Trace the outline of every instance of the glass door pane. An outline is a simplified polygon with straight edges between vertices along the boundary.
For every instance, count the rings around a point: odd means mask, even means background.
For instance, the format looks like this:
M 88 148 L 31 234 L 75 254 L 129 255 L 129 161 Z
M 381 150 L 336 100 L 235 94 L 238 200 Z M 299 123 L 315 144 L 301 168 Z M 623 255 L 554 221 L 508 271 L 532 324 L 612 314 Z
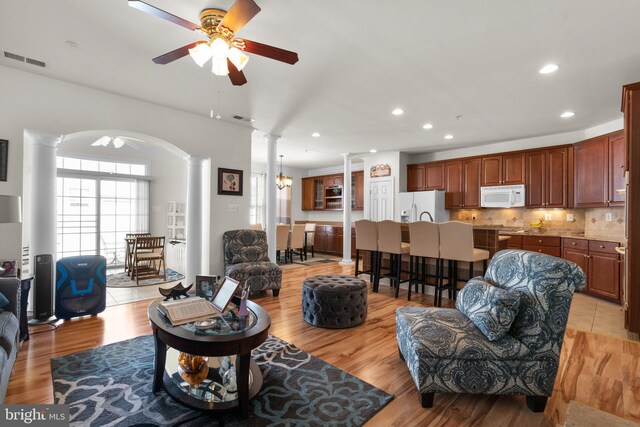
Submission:
M 101 191 L 100 204 L 100 220 L 101 224 L 100 237 L 100 253 L 107 258 L 107 265 L 123 265 L 125 259 L 126 245 L 124 240 L 127 233 L 142 232 L 147 230 L 140 230 L 136 220 L 137 205 L 138 201 L 137 194 L 137 185 L 135 180 L 117 180 L 101 179 L 100 184 Z
M 58 259 L 65 257 L 83 255 L 97 255 L 97 179 L 62 177 L 57 177 L 57 253 Z

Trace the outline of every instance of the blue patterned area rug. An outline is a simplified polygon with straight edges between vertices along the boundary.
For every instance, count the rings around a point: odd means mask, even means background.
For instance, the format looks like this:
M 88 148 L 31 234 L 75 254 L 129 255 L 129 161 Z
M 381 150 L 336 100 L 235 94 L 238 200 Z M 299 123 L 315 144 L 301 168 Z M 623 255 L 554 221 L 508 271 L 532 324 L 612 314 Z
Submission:
M 121 425 L 126 426 L 157 425 L 170 426 L 256 426 L 294 425 L 311 426 L 361 426 L 394 398 L 393 396 L 273 336 L 253 351 L 253 357 L 264 374 L 263 390 L 251 401 L 250 418 L 243 421 L 234 413 L 210 415 L 191 410 L 176 402 L 163 391 L 155 395 L 151 391 L 154 345 L 152 336 L 144 336 L 57 358 L 51 360 L 55 404 L 70 404 L 71 426 Z

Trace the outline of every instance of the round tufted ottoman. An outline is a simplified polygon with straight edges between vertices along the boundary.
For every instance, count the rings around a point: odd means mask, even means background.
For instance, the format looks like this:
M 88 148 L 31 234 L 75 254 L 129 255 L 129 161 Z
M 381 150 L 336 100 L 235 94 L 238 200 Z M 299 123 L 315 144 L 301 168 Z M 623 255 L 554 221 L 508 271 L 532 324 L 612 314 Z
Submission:
M 367 286 L 365 281 L 352 276 L 342 275 L 319 275 L 304 279 L 303 285 L 302 308 L 304 321 L 312 325 L 327 328 L 348 328 L 356 326 L 364 322 L 367 316 Z

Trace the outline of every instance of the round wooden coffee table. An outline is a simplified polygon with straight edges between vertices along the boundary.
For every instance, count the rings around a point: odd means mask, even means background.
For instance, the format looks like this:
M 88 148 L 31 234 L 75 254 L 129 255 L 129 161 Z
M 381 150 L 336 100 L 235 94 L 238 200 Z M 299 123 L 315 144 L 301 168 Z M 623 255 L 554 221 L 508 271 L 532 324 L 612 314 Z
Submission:
M 251 358 L 251 351 L 267 340 L 271 320 L 269 314 L 258 305 L 250 301 L 246 302 L 250 313 L 247 319 L 233 319 L 227 316 L 223 320 L 219 320 L 217 327 L 204 331 L 196 330 L 192 324 L 172 326 L 168 319 L 157 310 L 158 304 L 163 300 L 156 300 L 149 305 L 148 314 L 155 341 L 153 392 L 158 393 L 162 387 L 174 399 L 193 409 L 216 412 L 221 411 L 239 410 L 242 418 L 247 418 L 249 411 L 249 400 L 259 392 L 263 382 L 262 374 L 258 366 Z M 199 379 L 189 375 L 178 368 L 178 352 L 210 357 L 208 369 Z M 237 393 L 227 393 L 218 370 L 220 357 L 235 355 Z

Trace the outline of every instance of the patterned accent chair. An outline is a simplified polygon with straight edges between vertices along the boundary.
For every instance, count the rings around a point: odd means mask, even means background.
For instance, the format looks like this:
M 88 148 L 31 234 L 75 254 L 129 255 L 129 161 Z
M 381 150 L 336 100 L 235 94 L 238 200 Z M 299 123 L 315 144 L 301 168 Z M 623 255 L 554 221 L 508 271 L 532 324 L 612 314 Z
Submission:
M 274 296 L 278 296 L 281 287 L 282 277 L 282 272 L 279 266 L 269 261 L 266 232 L 262 231 L 244 229 L 225 232 L 223 236 L 224 246 L 225 276 L 226 275 L 240 282 L 241 286 L 249 286 L 250 291 L 272 290 Z
M 416 385 L 420 391 L 422 407 L 432 407 L 435 393 L 525 394 L 527 406 L 534 412 L 544 412 L 547 397 L 551 395 L 558 369 L 560 353 L 573 294 L 585 286 L 585 274 L 576 264 L 553 256 L 520 250 L 503 250 L 494 256 L 483 279 L 493 286 L 520 292 L 520 303 L 517 314 L 508 333 L 494 341 L 489 341 L 472 321 L 456 309 L 408 307 L 398 308 L 396 313 L 398 346 L 401 359 L 405 360 Z

